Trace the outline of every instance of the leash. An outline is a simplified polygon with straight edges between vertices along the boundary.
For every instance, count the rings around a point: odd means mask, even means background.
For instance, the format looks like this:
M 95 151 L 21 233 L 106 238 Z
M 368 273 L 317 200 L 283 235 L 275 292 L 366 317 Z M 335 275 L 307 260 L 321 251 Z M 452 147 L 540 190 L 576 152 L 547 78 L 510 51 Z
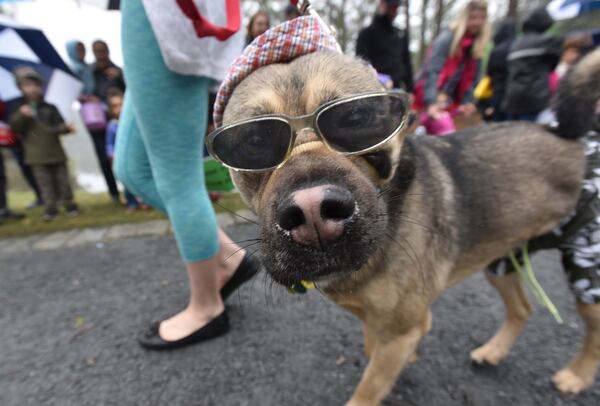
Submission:
M 563 320 L 556 307 L 542 288 L 534 273 L 530 262 L 527 243 L 520 248 L 523 256 L 523 265 L 525 269 L 522 268 L 513 252 L 508 255 L 513 265 L 520 277 L 525 283 L 536 298 L 538 302 L 550 312 L 558 324 L 563 324 Z

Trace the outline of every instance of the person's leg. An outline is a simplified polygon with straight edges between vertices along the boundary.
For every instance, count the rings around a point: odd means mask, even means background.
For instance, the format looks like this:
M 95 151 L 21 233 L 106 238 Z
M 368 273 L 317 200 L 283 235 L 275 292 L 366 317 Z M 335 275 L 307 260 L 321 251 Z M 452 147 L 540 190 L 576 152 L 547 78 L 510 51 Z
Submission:
M 74 197 L 70 182 L 67 166 L 67 162 L 64 163 L 56 164 L 54 169 L 54 173 L 58 194 L 60 197 L 60 199 L 67 212 L 72 214 L 76 212 L 78 208 L 74 200 Z
M 156 209 L 166 214 L 166 210 L 157 190 L 148 155 L 137 124 L 134 113 L 129 92 L 127 92 L 125 96 L 116 139 L 114 167 L 115 173 L 117 177 L 127 189 L 143 199 L 147 203 Z
M 4 163 L 4 160 L 1 149 L 0 151 L 0 212 L 1 212 L 7 209 L 6 188 L 6 179 Z
M 186 264 L 190 285 L 190 302 L 186 309 L 160 324 L 159 335 L 166 340 L 175 340 L 186 336 L 204 325 L 224 308 L 219 293 L 219 259 L 216 255 L 219 249 L 216 219 L 205 190 L 203 173 L 202 144 L 206 123 L 208 80 L 196 77 L 175 74 L 166 67 L 143 8 L 141 2 L 124 2 L 122 29 L 126 79 L 130 96 L 143 145 L 146 149 L 156 190 L 172 223 L 180 252 Z M 138 189 L 131 187 L 132 191 L 154 206 L 154 204 Z M 124 134 L 119 130 L 117 145 L 117 168 L 119 163 L 120 137 Z
M 130 191 L 126 188 L 125 187 L 124 194 L 125 198 L 127 207 L 131 209 L 135 209 L 139 207 L 139 203 L 135 195 Z
M 119 193 L 114 175 L 110 164 L 106 155 L 106 139 L 105 130 L 96 130 L 94 131 L 90 130 L 90 133 L 99 164 L 111 196 L 115 200 L 119 200 Z
M 36 201 L 33 205 L 39 206 L 44 203 L 41 194 L 40 189 L 36 181 L 31 167 L 25 163 L 24 156 L 24 150 L 22 144 L 18 143 L 14 148 L 11 148 L 12 154 L 19 166 L 23 176 L 36 195 Z
M 56 215 L 57 211 L 56 197 L 53 183 L 53 179 L 47 165 L 33 165 L 32 170 L 37 184 L 40 190 L 45 207 L 45 215 L 52 217 Z

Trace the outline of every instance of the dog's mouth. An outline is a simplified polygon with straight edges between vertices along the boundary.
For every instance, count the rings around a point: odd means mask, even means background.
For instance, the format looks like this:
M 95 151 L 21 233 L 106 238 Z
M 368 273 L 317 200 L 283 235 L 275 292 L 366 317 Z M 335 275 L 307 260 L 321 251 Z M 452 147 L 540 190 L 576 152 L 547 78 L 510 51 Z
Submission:
M 274 199 L 263 219 L 261 232 L 263 244 L 262 248 L 265 268 L 276 282 L 289 286 L 302 280 L 316 282 L 321 279 L 335 275 L 343 276 L 359 269 L 368 261 L 378 245 L 382 231 L 385 227 L 385 216 L 380 209 L 374 188 L 370 193 L 338 183 L 322 183 L 303 186 Z

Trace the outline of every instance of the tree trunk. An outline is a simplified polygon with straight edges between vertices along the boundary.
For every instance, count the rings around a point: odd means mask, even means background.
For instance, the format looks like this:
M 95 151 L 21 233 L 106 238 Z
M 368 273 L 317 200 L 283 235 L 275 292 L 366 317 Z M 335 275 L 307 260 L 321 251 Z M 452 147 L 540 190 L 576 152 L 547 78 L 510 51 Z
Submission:
M 419 66 L 422 64 L 424 59 L 427 45 L 426 42 L 426 32 L 428 24 L 427 23 L 427 9 L 429 0 L 422 0 L 423 2 L 421 12 L 421 23 L 419 35 L 419 51 L 418 60 Z
M 410 0 L 405 0 L 405 10 L 404 8 L 405 16 L 405 27 L 407 36 L 409 36 L 410 32 L 410 15 L 409 10 Z
M 518 16 L 518 11 L 519 1 L 517 0 L 509 0 L 507 13 L 507 17 L 517 18 Z
M 444 0 L 437 0 L 436 10 L 434 18 L 434 28 L 432 38 L 436 38 L 439 34 L 441 31 L 443 19 L 445 13 Z

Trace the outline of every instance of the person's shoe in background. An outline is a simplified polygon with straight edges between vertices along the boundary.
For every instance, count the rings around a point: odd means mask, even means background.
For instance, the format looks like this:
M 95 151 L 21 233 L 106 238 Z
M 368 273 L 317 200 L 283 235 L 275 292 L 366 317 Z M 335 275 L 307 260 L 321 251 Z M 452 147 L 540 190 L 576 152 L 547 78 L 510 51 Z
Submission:
M 52 221 L 58 214 L 58 210 L 56 209 L 47 209 L 43 215 L 42 218 L 44 221 Z
M 37 199 L 25 207 L 27 209 L 32 209 L 40 207 L 42 207 L 44 204 L 43 200 L 39 199 Z
M 132 213 L 136 212 L 136 211 L 140 210 L 140 205 L 137 203 L 129 203 L 131 204 L 127 204 L 127 213 L 131 214 Z
M 71 204 L 65 206 L 66 213 L 68 217 L 74 217 L 78 216 L 80 212 L 78 206 L 75 204 Z
M 24 218 L 25 216 L 23 213 L 15 212 L 9 209 L 5 208 L 4 209 L 0 209 L 0 220 L 4 221 L 5 220 L 19 220 Z

